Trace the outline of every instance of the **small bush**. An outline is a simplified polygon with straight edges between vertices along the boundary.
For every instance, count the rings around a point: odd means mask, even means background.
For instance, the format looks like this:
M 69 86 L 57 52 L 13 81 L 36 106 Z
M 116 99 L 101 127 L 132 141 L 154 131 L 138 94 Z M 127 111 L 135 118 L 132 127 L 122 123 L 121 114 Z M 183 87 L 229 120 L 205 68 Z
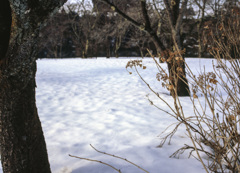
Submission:
M 143 67 L 142 62 L 140 61 L 132 61 L 128 63 L 127 68 L 134 67 L 141 79 L 146 83 L 149 88 L 159 99 L 162 102 L 170 108 L 171 112 L 162 109 L 149 99 L 151 104 L 155 106 L 162 111 L 175 118 L 178 122 L 173 130 L 162 139 L 161 146 L 165 143 L 167 139 L 171 139 L 180 125 L 184 125 L 186 128 L 188 136 L 191 141 L 191 145 L 186 145 L 175 152 L 172 156 L 177 156 L 187 150 L 189 150 L 191 155 L 200 161 L 207 172 L 240 172 L 240 100 L 240 63 L 239 58 L 240 46 L 240 16 L 239 9 L 232 9 L 232 20 L 226 20 L 223 18 L 216 28 L 215 35 L 210 29 L 208 32 L 213 41 L 212 45 L 209 49 L 210 53 L 214 56 L 215 60 L 213 62 L 213 71 L 208 73 L 204 72 L 196 76 L 186 64 L 188 79 L 188 83 L 191 89 L 191 94 L 190 99 L 193 107 L 194 115 L 185 115 L 183 109 L 181 101 L 177 94 L 172 94 L 174 105 L 172 106 L 156 91 L 144 80 L 138 70 L 138 67 Z M 157 75 L 157 80 L 161 82 L 163 87 L 167 89 L 172 93 L 177 93 L 177 88 L 176 84 L 172 84 L 168 73 L 163 69 L 153 55 L 152 57 L 156 64 L 159 71 Z M 175 64 L 180 63 L 177 61 L 184 61 L 181 54 L 185 51 L 180 51 L 176 52 L 173 52 L 174 57 L 171 57 Z M 203 156 L 207 156 L 208 159 L 203 159 Z M 179 69 L 179 73 L 181 73 L 181 69 Z M 204 102 L 200 101 L 204 98 Z

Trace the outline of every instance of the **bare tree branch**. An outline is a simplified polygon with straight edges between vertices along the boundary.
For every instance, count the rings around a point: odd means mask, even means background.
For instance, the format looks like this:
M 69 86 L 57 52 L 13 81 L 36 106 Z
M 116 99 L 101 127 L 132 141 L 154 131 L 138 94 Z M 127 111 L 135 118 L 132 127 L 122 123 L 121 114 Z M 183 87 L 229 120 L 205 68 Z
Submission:
M 109 164 L 98 160 L 95 160 L 86 158 L 75 156 L 69 154 L 70 157 L 77 158 L 83 160 L 85 160 L 93 162 L 97 162 L 105 165 L 110 167 L 120 173 L 121 173 L 121 171 Z

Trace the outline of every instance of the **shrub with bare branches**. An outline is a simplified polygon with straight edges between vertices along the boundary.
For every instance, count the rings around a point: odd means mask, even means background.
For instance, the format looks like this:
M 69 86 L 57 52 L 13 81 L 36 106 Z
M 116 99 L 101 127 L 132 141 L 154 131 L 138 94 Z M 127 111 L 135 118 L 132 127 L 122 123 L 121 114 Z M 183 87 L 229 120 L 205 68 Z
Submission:
M 175 157 L 187 150 L 191 151 L 189 156 L 193 156 L 201 162 L 206 172 L 240 172 L 240 113 L 240 62 L 239 58 L 240 47 L 240 24 L 239 20 L 240 14 L 238 8 L 234 8 L 232 12 L 231 20 L 222 19 L 216 28 L 215 34 L 209 30 L 211 36 L 214 41 L 214 45 L 209 50 L 211 54 L 216 58 L 213 61 L 213 72 L 204 72 L 198 75 L 194 74 L 186 63 L 186 68 L 191 95 L 190 99 L 193 106 L 194 115 L 186 115 L 181 100 L 177 94 L 177 85 L 172 83 L 168 73 L 158 62 L 152 54 L 152 57 L 159 71 L 156 76 L 157 80 L 162 83 L 163 87 L 170 91 L 173 99 L 173 104 L 168 103 L 162 96 L 147 83 L 140 73 L 139 68 L 146 68 L 141 61 L 130 61 L 125 68 L 133 68 L 150 89 L 158 98 L 161 102 L 167 105 L 170 111 L 161 109 L 153 101 L 149 99 L 150 103 L 167 114 L 175 118 L 178 122 L 172 131 L 162 138 L 161 147 L 168 139 L 170 140 L 181 125 L 186 127 L 188 137 L 191 141 L 191 144 L 186 144 L 172 155 Z M 170 57 L 165 61 L 173 61 L 173 64 L 182 63 L 184 51 L 176 49 L 176 52 L 169 53 Z M 180 68 L 177 72 L 181 72 Z

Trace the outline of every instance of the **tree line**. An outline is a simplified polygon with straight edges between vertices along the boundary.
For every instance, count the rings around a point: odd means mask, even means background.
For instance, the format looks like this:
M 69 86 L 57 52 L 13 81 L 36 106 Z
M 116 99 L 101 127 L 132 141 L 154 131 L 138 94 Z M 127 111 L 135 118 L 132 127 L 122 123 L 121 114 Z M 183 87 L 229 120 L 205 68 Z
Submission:
M 120 1 L 112 0 L 105 1 L 103 0 L 92 0 L 92 2 L 86 1 L 80 1 L 66 4 L 48 23 L 40 32 L 40 40 L 38 57 L 41 58 L 49 57 L 53 58 L 70 57 L 108 57 L 131 56 L 147 56 L 147 49 L 151 50 L 154 54 L 157 54 L 159 47 L 158 41 L 151 39 L 151 37 L 161 41 L 164 47 L 171 47 L 172 30 L 171 23 L 177 26 L 179 42 L 185 50 L 185 56 L 190 57 L 211 57 L 207 49 L 212 43 L 207 34 L 210 26 L 214 26 L 219 22 L 222 15 L 227 15 L 233 7 L 237 7 L 238 1 L 236 0 L 232 1 L 228 0 L 190 0 L 185 2 L 186 6 L 181 18 L 176 24 L 178 16 L 179 18 L 179 13 L 183 6 L 178 9 L 176 5 L 172 4 L 177 2 L 171 1 L 155 0 L 146 2 L 146 12 L 149 22 L 149 26 L 144 26 L 145 20 L 140 1 L 136 0 L 129 1 L 125 0 Z M 172 22 L 169 22 L 168 15 L 173 5 L 177 14 L 172 16 Z M 148 27 L 153 35 L 147 33 L 144 27 Z M 167 8 L 166 4 L 170 5 Z M 123 14 L 119 13 L 120 10 Z

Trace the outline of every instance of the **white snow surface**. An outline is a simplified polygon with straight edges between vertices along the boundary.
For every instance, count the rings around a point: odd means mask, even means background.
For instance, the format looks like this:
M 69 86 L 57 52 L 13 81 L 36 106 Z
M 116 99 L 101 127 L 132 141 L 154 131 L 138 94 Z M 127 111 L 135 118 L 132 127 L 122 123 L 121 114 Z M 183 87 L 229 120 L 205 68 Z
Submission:
M 90 143 L 99 150 L 125 158 L 139 165 L 151 173 L 200 173 L 205 171 L 199 161 L 193 158 L 188 158 L 189 153 L 185 153 L 178 158 L 169 158 L 169 156 L 186 143 L 189 143 L 184 126 L 179 128 L 179 130 L 173 138 L 169 146 L 167 142 L 162 148 L 156 147 L 160 144 L 160 139 L 159 135 L 170 125 L 176 121 L 163 112 L 152 106 L 147 99 L 146 95 L 149 94 L 153 101 L 163 109 L 167 109 L 166 105 L 158 102 L 146 85 L 133 70 L 129 69 L 134 74 L 129 74 L 125 67 L 127 63 L 130 59 L 122 58 L 114 59 L 99 58 L 95 59 L 48 59 L 38 60 L 37 83 L 36 97 L 39 115 L 41 120 L 47 146 L 52 173 L 111 173 L 116 171 L 107 166 L 95 162 L 91 162 L 70 157 L 69 154 L 73 155 L 102 161 L 110 164 L 125 173 L 139 173 L 143 172 L 134 166 L 121 160 L 105 155 L 98 153 L 90 147 Z M 159 92 L 160 92 L 165 99 L 171 103 L 171 98 L 166 90 L 162 88 L 160 83 L 156 79 L 156 67 L 152 59 L 146 57 L 142 63 L 147 66 L 147 70 L 140 70 L 140 72 L 149 84 Z M 186 61 L 196 74 L 204 64 L 207 70 L 211 69 L 212 60 L 208 59 L 196 59 L 190 58 Z M 186 114 L 192 114 L 192 105 L 188 97 L 184 97 L 182 100 L 184 110 Z

